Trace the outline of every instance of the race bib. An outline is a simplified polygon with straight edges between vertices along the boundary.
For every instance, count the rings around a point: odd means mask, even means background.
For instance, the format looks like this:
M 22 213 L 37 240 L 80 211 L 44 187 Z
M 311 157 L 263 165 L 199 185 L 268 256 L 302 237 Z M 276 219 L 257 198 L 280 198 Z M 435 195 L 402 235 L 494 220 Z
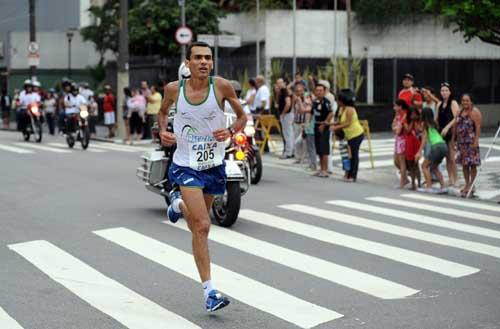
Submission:
M 199 171 L 209 169 L 220 165 L 223 163 L 224 147 L 224 142 L 218 142 L 213 137 L 208 140 L 201 140 L 194 142 L 188 142 L 189 148 L 190 168 Z

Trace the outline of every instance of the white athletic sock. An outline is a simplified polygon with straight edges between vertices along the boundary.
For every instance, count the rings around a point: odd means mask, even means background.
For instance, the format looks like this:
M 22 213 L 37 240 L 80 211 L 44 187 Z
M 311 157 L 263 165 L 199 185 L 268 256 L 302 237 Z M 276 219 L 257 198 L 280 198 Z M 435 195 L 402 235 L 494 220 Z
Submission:
M 210 291 L 214 290 L 214 288 L 211 280 L 208 280 L 202 283 L 204 295 L 205 301 L 208 297 L 208 295 Z
M 180 198 L 175 199 L 172 203 L 172 207 L 175 212 L 180 213 L 181 211 L 180 207 L 180 203 L 184 201 Z

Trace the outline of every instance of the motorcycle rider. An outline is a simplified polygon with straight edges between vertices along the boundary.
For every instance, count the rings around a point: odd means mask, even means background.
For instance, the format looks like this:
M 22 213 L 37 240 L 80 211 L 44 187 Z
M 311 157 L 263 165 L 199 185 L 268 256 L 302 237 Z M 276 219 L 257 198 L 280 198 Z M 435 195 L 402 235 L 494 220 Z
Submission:
M 72 116 L 80 113 L 80 105 L 87 105 L 87 100 L 81 95 L 79 93 L 78 87 L 74 82 L 70 86 L 70 93 L 66 95 L 64 101 L 66 120 L 66 126 L 68 131 L 73 131 L 75 128 L 71 119 Z
M 66 113 L 65 112 L 65 104 L 64 104 L 66 96 L 70 94 L 71 88 L 71 82 L 70 80 L 66 78 L 62 78 L 61 81 L 61 87 L 62 89 L 60 94 L 58 98 L 58 104 L 57 108 L 58 116 L 58 126 L 59 134 L 64 134 L 65 132 Z
M 216 290 L 211 280 L 210 261 L 208 249 L 208 234 L 210 227 L 209 212 L 215 195 L 224 194 L 226 186 L 226 177 L 224 160 L 225 148 L 223 142 L 237 131 L 244 130 L 246 117 L 231 84 L 223 78 L 209 76 L 213 66 L 212 52 L 208 44 L 194 41 L 187 49 L 185 63 L 191 74 L 190 79 L 171 82 L 165 88 L 165 96 L 158 117 L 161 143 L 168 146 L 178 144 L 169 171 L 169 180 L 180 187 L 180 192 L 174 189 L 170 196 L 172 203 L 167 212 L 170 221 L 175 222 L 179 219 L 182 212 L 192 233 L 193 254 L 203 286 L 206 311 L 212 312 L 228 305 L 229 301 Z M 225 100 L 229 102 L 238 117 L 230 128 L 225 128 L 224 110 L 221 106 Z M 171 106 L 177 102 L 177 108 L 173 123 L 174 129 L 173 133 L 167 131 L 168 115 Z
M 18 131 L 23 131 L 28 123 L 29 117 L 27 112 L 29 104 L 36 103 L 40 105 L 41 98 L 39 94 L 33 92 L 33 84 L 31 80 L 28 79 L 24 81 L 24 90 L 20 92 L 19 99 L 19 106 L 17 109 L 17 113 Z

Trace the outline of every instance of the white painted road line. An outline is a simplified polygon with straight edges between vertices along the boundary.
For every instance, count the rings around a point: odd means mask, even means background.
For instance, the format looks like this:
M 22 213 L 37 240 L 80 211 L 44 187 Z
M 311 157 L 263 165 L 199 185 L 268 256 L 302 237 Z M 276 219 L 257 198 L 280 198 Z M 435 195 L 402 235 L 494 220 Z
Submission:
M 485 236 L 500 239 L 500 231 L 485 228 L 441 219 L 424 215 L 397 210 L 384 207 L 379 207 L 361 203 L 343 200 L 335 200 L 331 201 L 327 201 L 326 203 L 347 208 L 374 213 L 382 215 L 396 218 L 425 224 L 463 232 Z
M 429 242 L 436 244 L 460 249 L 490 256 L 500 259 L 500 248 L 498 247 L 476 242 L 449 237 L 408 228 L 400 226 L 376 221 L 343 213 L 316 208 L 298 204 L 289 204 L 278 206 L 281 208 L 302 213 L 313 216 L 361 227 L 405 237 L 418 240 Z
M 367 294 L 373 296 L 384 299 L 394 299 L 407 297 L 416 294 L 418 290 L 360 271 L 315 257 L 298 252 L 264 241 L 253 238 L 237 232 L 213 225 L 210 230 L 209 239 L 247 253 L 311 275 Z M 181 221 L 174 224 L 167 222 L 163 222 L 171 226 L 189 231 L 185 221 Z
M 94 142 L 90 145 L 94 145 L 106 147 L 111 147 L 116 149 L 125 150 L 130 150 L 136 152 L 154 151 L 155 149 L 158 145 L 156 144 L 150 144 L 151 146 L 150 147 L 134 145 L 120 144 L 112 143 L 98 142 Z
M 80 148 L 79 149 L 84 152 L 99 153 L 105 153 L 108 151 L 96 149 L 91 148 L 92 144 L 90 144 L 88 148 L 85 150 L 84 150 Z M 48 145 L 60 148 L 68 149 L 68 145 L 63 143 L 57 143 L 53 142 L 55 143 L 48 143 Z M 75 144 L 75 146 L 78 145 L 80 144 Z
M 280 217 L 261 212 L 246 209 L 242 209 L 239 214 L 239 218 L 293 233 L 309 238 L 332 244 L 341 246 L 378 256 L 434 272 L 447 276 L 455 278 L 461 277 L 476 273 L 480 271 L 479 269 L 453 262 L 429 255 L 400 248 L 339 233 L 318 227 L 290 220 Z
M 21 148 L 11 146 L 0 144 L 0 150 L 3 150 L 20 154 L 33 154 L 34 152 L 30 150 L 28 150 Z
M 409 208 L 413 208 L 421 210 L 425 210 L 449 215 L 457 216 L 470 219 L 488 222 L 496 224 L 500 224 L 500 216 L 493 216 L 484 214 L 480 214 L 476 212 L 471 212 L 439 206 L 435 206 L 420 202 L 413 202 L 405 200 L 397 200 L 384 197 L 368 197 L 367 200 L 400 206 Z
M 23 329 L 23 328 L 16 320 L 12 318 L 0 307 L 0 328 L 3 329 Z
M 157 304 L 136 293 L 119 283 L 105 276 L 83 262 L 48 242 L 39 240 L 7 246 L 19 254 L 55 281 L 62 285 L 95 308 L 108 315 L 130 329 L 173 328 L 183 329 L 187 328 L 200 329 L 200 327 L 181 317 L 163 308 Z
M 110 143 L 109 145 L 104 143 L 93 143 L 92 146 L 94 148 L 106 150 L 118 151 L 122 152 L 133 153 L 137 152 L 137 150 L 134 150 L 128 147 L 126 147 L 114 145 Z
M 211 264 L 212 276 L 217 279 L 217 289 L 252 307 L 273 315 L 284 320 L 303 328 L 311 328 L 323 323 L 337 319 L 344 316 L 338 313 L 300 299 L 286 293 L 217 265 Z M 104 230 L 94 231 L 95 234 L 180 274 L 199 282 L 199 276 L 192 255 L 154 239 L 125 228 L 113 228 Z
M 445 204 L 456 205 L 462 207 L 483 210 L 491 211 L 500 213 L 500 206 L 497 206 L 483 203 L 467 201 L 463 200 L 457 200 L 449 198 L 440 198 L 433 196 L 434 197 L 418 194 L 411 193 L 407 194 L 401 194 L 402 197 L 414 199 L 419 200 Z
M 25 147 L 34 149 L 39 150 L 57 153 L 72 153 L 72 151 L 68 150 L 64 150 L 56 148 L 54 148 L 38 144 L 34 144 L 26 142 L 27 143 L 14 143 L 17 145 L 21 147 Z

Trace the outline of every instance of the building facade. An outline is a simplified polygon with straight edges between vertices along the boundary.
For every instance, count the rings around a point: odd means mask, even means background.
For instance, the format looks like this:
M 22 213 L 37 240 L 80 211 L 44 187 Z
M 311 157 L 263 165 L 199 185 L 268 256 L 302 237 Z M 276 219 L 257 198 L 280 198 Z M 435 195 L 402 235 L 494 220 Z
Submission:
M 87 10 L 92 4 L 100 2 L 95 0 L 35 0 L 35 12 L 36 40 L 39 45 L 40 53 L 40 64 L 36 70 L 36 77 L 44 86 L 51 87 L 63 76 L 67 76 L 71 73 L 73 79 L 77 81 L 90 80 L 89 74 L 86 68 L 96 64 L 99 59 L 98 55 L 95 51 L 92 43 L 83 42 L 77 30 L 90 24 L 91 20 Z M 22 87 L 22 81 L 29 77 L 28 53 L 29 35 L 29 0 L 1 0 L 0 5 L 0 88 L 7 88 L 11 93 L 14 88 Z M 71 42 L 71 58 L 69 58 L 70 46 L 66 32 L 71 29 L 75 30 Z
M 482 42 L 478 38 L 466 43 L 460 33 L 453 33 L 453 27 L 446 28 L 436 19 L 429 19 L 415 25 L 393 27 L 382 31 L 375 28 L 371 29 L 360 26 L 353 19 L 352 40 L 353 57 L 362 59 L 362 72 L 366 79 L 358 96 L 361 101 L 369 103 L 391 103 L 401 86 L 401 76 L 406 73 L 413 73 L 417 87 L 430 86 L 439 89 L 440 83 L 447 81 L 453 85 L 457 95 L 468 91 L 475 96 L 476 102 L 484 104 L 500 103 L 500 47 Z M 254 13 L 229 14 L 220 24 L 220 30 L 240 35 L 248 56 L 255 56 L 256 35 L 261 35 L 261 72 L 270 73 L 272 60 L 279 59 L 283 61 L 285 71 L 292 72 L 293 42 L 293 12 L 288 10 L 269 10 L 261 13 L 258 24 Z M 323 65 L 335 55 L 339 57 L 347 57 L 347 17 L 345 11 L 319 10 L 298 10 L 296 14 L 296 44 L 295 51 L 299 70 L 313 69 L 315 65 Z M 248 67 L 248 72 L 255 73 L 255 63 Z M 237 55 L 242 49 L 232 51 Z

